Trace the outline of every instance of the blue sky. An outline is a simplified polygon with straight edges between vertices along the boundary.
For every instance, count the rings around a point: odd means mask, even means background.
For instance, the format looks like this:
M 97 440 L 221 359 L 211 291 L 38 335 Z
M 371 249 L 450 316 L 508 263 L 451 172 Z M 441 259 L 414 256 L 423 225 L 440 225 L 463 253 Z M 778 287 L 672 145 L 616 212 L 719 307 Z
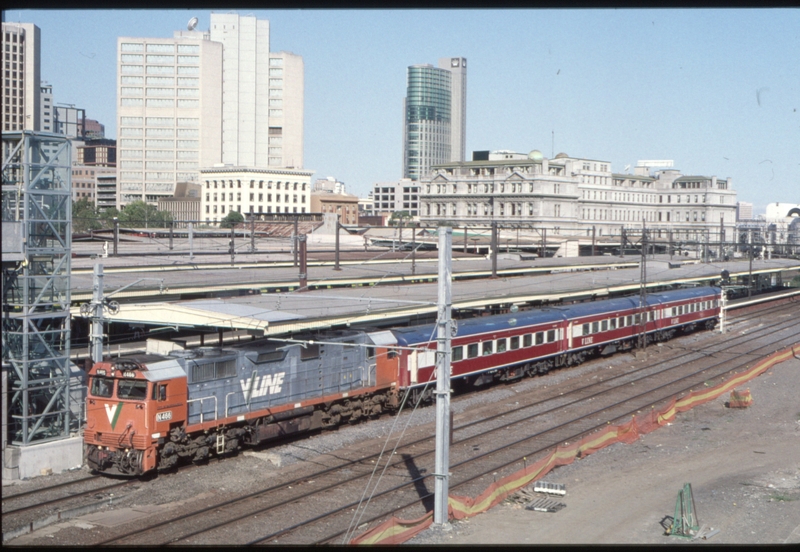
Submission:
M 763 212 L 768 202 L 800 202 L 800 9 L 417 10 L 238 10 L 270 21 L 271 51 L 289 51 L 303 56 L 305 65 L 305 168 L 316 171 L 313 178 L 332 176 L 346 183 L 348 191 L 364 197 L 375 182 L 401 178 L 403 101 L 408 65 L 437 62 L 440 57 L 462 56 L 468 59 L 467 120 L 467 157 L 474 150 L 508 149 L 524 153 L 537 148 L 549 157 L 556 153 L 609 161 L 616 173 L 640 159 L 672 159 L 683 174 L 730 177 L 740 200 L 754 203 L 756 213 Z M 118 36 L 169 37 L 195 15 L 200 21 L 197 29 L 208 29 L 210 10 L 5 10 L 4 20 L 35 23 L 42 30 L 42 79 L 52 84 L 55 102 L 74 104 L 105 125 L 107 136 L 116 139 L 116 40 Z

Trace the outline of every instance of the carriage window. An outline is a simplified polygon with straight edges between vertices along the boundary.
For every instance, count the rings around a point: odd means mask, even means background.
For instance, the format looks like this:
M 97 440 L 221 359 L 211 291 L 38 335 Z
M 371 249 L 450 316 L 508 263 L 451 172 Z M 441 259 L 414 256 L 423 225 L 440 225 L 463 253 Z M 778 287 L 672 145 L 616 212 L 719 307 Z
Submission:
M 582 325 L 582 335 L 588 335 L 591 333 L 590 330 L 590 324 L 587 323 Z
M 617 320 L 616 318 L 612 318 L 610 321 L 610 329 L 612 330 L 616 329 L 617 325 Z
M 113 393 L 114 380 L 112 378 L 100 377 L 93 377 L 91 383 L 91 395 L 98 397 L 111 397 Z
M 535 344 L 538 345 L 544 343 L 544 334 L 543 332 L 539 332 L 535 334 Z
M 463 359 L 463 348 L 462 346 L 452 347 L 452 361 L 459 361 Z
M 499 353 L 505 352 L 507 347 L 507 343 L 506 339 L 498 339 L 497 342 L 496 352 Z
M 493 341 L 488 341 L 483 343 L 482 354 L 485 355 L 483 356 L 492 354 L 493 350 Z
M 468 358 L 474 358 L 478 356 L 478 344 L 477 343 L 468 345 Z
M 119 399 L 145 399 L 147 395 L 147 382 L 139 380 L 119 380 L 117 395 Z
M 607 320 L 603 320 L 601 323 L 601 331 L 607 331 L 608 329 L 608 322 Z
M 676 307 L 672 307 L 671 310 L 671 316 L 673 316 L 673 317 L 677 315 L 676 312 Z
M 515 350 L 519 348 L 519 336 L 515 336 L 510 338 L 510 348 L 511 350 Z
M 631 326 L 632 324 L 632 318 L 634 318 L 630 315 L 629 314 L 626 318 L 626 326 Z
M 638 325 L 641 323 L 641 319 L 640 314 L 636 314 L 634 317 L 634 322 L 637 326 Z
M 550 343 L 556 340 L 556 330 L 549 330 L 547 333 L 547 342 Z
M 599 321 L 598 323 L 597 321 L 592 323 L 592 333 L 598 333 L 599 329 Z
M 532 334 L 527 334 L 523 336 L 523 347 L 528 347 L 532 346 Z

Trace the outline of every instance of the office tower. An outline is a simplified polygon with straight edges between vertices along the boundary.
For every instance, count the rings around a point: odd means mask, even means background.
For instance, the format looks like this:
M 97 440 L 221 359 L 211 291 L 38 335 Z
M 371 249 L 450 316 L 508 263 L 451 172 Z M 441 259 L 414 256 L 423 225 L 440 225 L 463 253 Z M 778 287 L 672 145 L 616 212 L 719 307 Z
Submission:
M 302 57 L 287 52 L 271 53 L 269 41 L 269 21 L 236 14 L 210 14 L 210 39 L 223 44 L 222 163 L 242 167 L 282 167 L 303 168 L 303 131 L 304 71 Z
M 4 83 L 2 95 L 3 102 L 2 127 L 3 132 L 25 130 L 41 131 L 41 116 L 40 43 L 40 29 L 35 25 L 28 23 L 12 23 L 2 22 L 3 39 Z
M 427 64 L 408 67 L 407 95 L 404 101 L 404 154 L 403 162 L 404 178 L 418 180 L 429 172 L 431 165 L 464 160 L 466 121 L 466 58 L 441 58 L 437 67 Z
M 466 127 L 466 95 L 467 89 L 466 58 L 440 58 L 439 63 L 439 68 L 448 68 L 451 73 L 451 149 L 450 162 L 458 162 L 465 161 Z
M 118 148 L 118 208 L 138 199 L 155 205 L 160 197 L 172 196 L 176 183 L 187 181 L 197 182 L 199 167 L 221 162 L 222 128 L 222 44 L 210 40 L 209 33 L 192 30 L 176 31 L 172 39 L 119 37 L 118 42 L 118 108 L 117 112 Z

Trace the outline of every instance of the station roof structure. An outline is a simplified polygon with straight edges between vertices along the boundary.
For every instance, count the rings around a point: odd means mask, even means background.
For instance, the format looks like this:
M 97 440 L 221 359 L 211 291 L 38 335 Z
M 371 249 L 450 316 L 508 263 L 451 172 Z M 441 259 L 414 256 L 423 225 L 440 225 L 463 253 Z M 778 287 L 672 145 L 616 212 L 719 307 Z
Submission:
M 379 270 L 361 267 L 334 272 L 331 266 L 315 267 L 309 275 L 309 285 L 313 284 L 317 275 L 321 282 L 335 283 L 336 279 L 351 279 L 357 271 L 372 272 L 375 283 L 332 288 L 245 295 L 212 299 L 123 303 L 118 313 L 109 317 L 110 321 L 139 325 L 172 327 L 178 329 L 196 328 L 208 331 L 250 330 L 257 335 L 284 335 L 306 330 L 315 330 L 333 327 L 380 327 L 418 321 L 424 316 L 435 315 L 437 299 L 436 263 L 417 265 L 418 275 L 424 283 L 404 284 L 397 282 L 388 285 L 380 282 L 381 274 L 392 273 L 410 275 L 410 264 L 399 262 L 382 266 Z M 537 272 L 521 276 L 485 278 L 486 261 L 482 259 L 457 263 L 454 267 L 455 282 L 451 291 L 455 316 L 458 310 L 474 311 L 528 304 L 544 304 L 639 293 L 640 273 L 637 257 L 629 256 L 625 259 L 607 257 L 598 264 L 598 258 L 539 259 L 535 261 L 505 260 L 498 262 L 498 270 L 525 265 L 537 268 Z M 647 284 L 654 292 L 667 286 L 682 287 L 706 285 L 713 280 L 718 281 L 723 267 L 733 276 L 749 274 L 748 261 L 734 261 L 723 263 L 669 262 L 669 256 L 659 255 L 647 263 Z M 238 279 L 250 280 L 263 270 L 226 267 L 192 272 L 192 279 L 201 278 L 203 283 L 194 285 L 230 284 Z M 774 260 L 753 262 L 753 274 L 767 274 L 800 268 L 798 261 Z M 285 276 L 296 275 L 297 268 L 285 267 Z M 190 283 L 186 273 L 178 273 L 184 282 Z M 480 271 L 484 276 L 468 277 Z M 125 278 L 133 279 L 133 275 L 125 273 Z M 76 316 L 79 310 L 77 306 L 72 308 Z

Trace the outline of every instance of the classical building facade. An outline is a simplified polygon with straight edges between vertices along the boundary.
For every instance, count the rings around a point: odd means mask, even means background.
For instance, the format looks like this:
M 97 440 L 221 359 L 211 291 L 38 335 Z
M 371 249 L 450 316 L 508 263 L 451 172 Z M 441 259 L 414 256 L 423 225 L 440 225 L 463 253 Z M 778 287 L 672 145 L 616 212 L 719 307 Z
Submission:
M 232 211 L 237 211 L 243 215 L 263 213 L 311 213 L 310 195 L 312 171 L 296 169 L 236 167 L 223 166 L 200 169 L 201 198 L 200 209 L 200 219 L 209 224 L 217 224 Z
M 736 212 L 736 194 L 729 179 L 701 176 L 686 176 L 675 170 L 657 170 L 651 175 L 648 167 L 636 167 L 633 174 L 617 174 L 612 172 L 608 161 L 571 157 L 562 153 L 549 160 L 536 149 L 527 155 L 504 151 L 490 154 L 484 159 L 469 162 L 440 164 L 421 182 L 420 201 L 420 221 L 448 221 L 459 224 L 487 225 L 493 222 L 533 225 L 573 235 L 591 236 L 593 227 L 598 236 L 620 233 L 620 227 L 641 228 L 643 223 L 658 232 L 671 230 L 687 238 L 699 232 L 722 227 L 734 228 Z

